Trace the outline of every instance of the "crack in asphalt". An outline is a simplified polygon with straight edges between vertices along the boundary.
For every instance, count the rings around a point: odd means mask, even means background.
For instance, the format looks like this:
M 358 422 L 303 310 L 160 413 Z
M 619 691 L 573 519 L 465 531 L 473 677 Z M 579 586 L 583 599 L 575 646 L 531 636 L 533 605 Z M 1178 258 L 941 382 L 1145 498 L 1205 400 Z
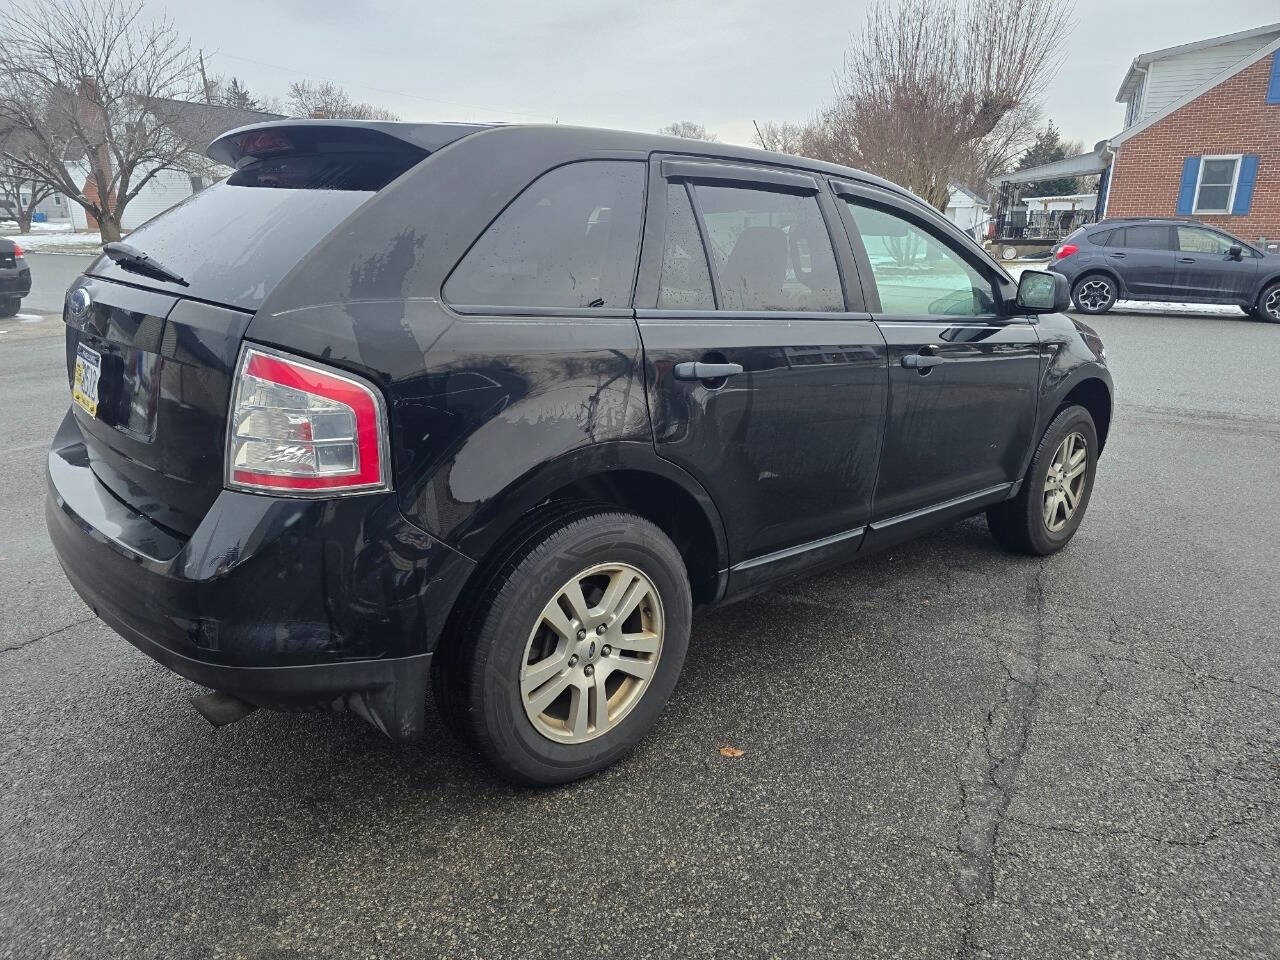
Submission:
M 0 647 L 0 653 L 6 653 L 21 650 L 40 642 L 49 639 L 75 627 L 93 621 L 95 617 L 91 616 L 70 623 L 41 635 L 10 646 Z
M 1045 560 L 1038 562 L 1034 584 L 1027 586 L 1028 602 L 1033 608 L 1035 621 L 1029 644 L 998 661 L 1006 673 L 997 702 L 990 708 L 980 729 L 970 738 L 957 764 L 956 775 L 960 799 L 960 816 L 957 828 L 957 845 L 965 860 L 953 880 L 965 906 L 958 956 L 964 959 L 989 955 L 976 938 L 977 913 L 982 906 L 997 901 L 995 871 L 1000 835 L 1012 802 L 1040 696 L 1045 630 L 1045 597 L 1043 579 Z
M 1142 831 L 1122 828 L 1110 829 L 1089 829 L 1063 824 L 1044 824 L 1008 816 L 1007 821 L 1032 829 L 1050 832 L 1069 834 L 1091 839 L 1104 839 L 1127 838 L 1138 839 L 1169 846 L 1188 848 L 1200 848 L 1222 839 L 1225 832 L 1232 828 L 1250 825 L 1258 821 L 1258 816 L 1230 818 L 1215 826 L 1205 835 L 1194 837 L 1163 836 Z M 1265 806 L 1275 805 L 1262 801 Z

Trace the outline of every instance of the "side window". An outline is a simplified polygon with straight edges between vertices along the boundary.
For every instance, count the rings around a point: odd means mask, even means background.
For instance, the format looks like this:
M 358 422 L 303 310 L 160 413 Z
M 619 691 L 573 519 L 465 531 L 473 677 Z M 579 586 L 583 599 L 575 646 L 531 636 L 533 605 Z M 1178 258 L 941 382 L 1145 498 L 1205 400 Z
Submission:
M 1170 250 L 1169 230 L 1166 226 L 1146 225 L 1132 226 L 1125 228 L 1125 238 L 1124 247 L 1151 250 Z
M 844 301 L 831 241 L 816 197 L 754 188 L 699 184 L 695 188 L 711 258 L 714 264 L 723 300 L 719 308 L 731 310 L 844 311 Z
M 1235 242 L 1221 235 L 1205 230 L 1178 226 L 1176 230 L 1178 250 L 1184 252 L 1226 255 Z
M 1117 246 L 1114 235 L 1123 231 L 1109 230 L 1088 235 L 1088 239 L 1093 245 L 1101 247 Z
M 638 161 L 580 161 L 549 171 L 524 190 L 485 231 L 450 275 L 443 288 L 444 299 L 453 304 L 542 307 L 625 307 L 630 305 L 642 214 L 645 165 Z
M 885 316 L 991 316 L 997 312 L 997 301 L 990 278 L 982 274 L 957 251 L 931 233 L 904 218 L 877 207 L 846 200 L 869 261 L 881 304 L 881 314 Z
M 714 300 L 706 256 L 685 185 L 679 182 L 669 182 L 667 189 L 667 219 L 662 261 L 658 307 L 672 309 L 714 309 Z

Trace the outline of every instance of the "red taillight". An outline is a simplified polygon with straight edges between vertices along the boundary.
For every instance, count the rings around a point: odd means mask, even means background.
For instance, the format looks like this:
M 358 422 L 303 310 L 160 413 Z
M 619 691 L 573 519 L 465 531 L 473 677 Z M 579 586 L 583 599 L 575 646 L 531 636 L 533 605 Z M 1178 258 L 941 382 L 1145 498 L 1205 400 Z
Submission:
M 15 243 L 14 246 L 14 254 L 15 258 L 20 258 L 24 257 L 24 253 L 21 247 Z
M 1056 255 L 1056 259 L 1060 260 L 1070 256 L 1078 252 L 1078 246 L 1074 244 L 1062 244 L 1057 250 Z
M 234 388 L 228 428 L 227 459 L 227 484 L 232 488 L 276 491 L 296 495 L 335 495 L 388 489 L 386 416 L 381 394 L 368 384 L 349 375 L 315 363 L 252 347 L 242 351 Z

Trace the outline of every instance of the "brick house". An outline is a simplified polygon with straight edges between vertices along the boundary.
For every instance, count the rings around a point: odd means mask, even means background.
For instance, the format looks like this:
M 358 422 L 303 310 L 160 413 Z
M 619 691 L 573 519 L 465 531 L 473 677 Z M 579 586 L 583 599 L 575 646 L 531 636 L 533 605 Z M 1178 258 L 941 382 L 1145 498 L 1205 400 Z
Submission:
M 1120 133 L 1097 144 L 1093 152 L 1003 177 L 1001 183 L 1015 184 L 1068 175 L 1103 174 L 1095 213 L 1100 218 L 1174 216 L 1193 217 L 1246 239 L 1268 245 L 1280 244 L 1280 22 L 1251 30 L 1146 53 L 1135 58 L 1115 98 L 1126 105 L 1126 126 Z

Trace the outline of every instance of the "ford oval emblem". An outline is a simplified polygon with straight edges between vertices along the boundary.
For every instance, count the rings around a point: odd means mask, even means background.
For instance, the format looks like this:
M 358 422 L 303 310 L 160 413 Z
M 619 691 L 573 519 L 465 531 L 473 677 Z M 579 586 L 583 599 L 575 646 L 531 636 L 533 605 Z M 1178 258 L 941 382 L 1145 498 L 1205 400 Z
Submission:
M 92 302 L 91 296 L 88 290 L 81 286 L 70 293 L 68 303 L 70 313 L 77 318 L 83 318 L 88 312 Z

